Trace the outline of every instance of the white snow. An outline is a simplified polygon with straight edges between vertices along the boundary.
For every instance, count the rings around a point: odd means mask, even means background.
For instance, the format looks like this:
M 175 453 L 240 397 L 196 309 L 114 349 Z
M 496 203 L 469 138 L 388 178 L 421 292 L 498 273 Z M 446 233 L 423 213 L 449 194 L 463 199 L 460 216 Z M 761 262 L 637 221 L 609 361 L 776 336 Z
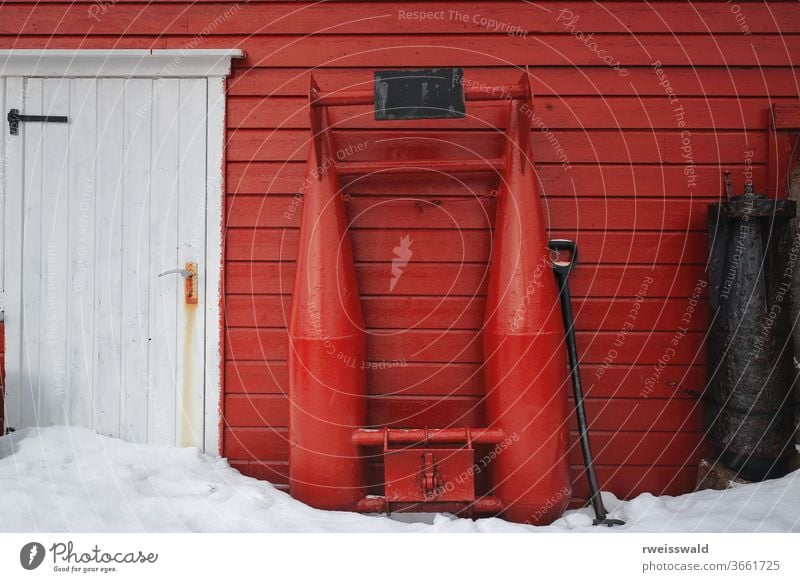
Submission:
M 384 517 L 315 510 L 293 499 L 266 482 L 242 476 L 223 459 L 210 458 L 195 449 L 133 444 L 78 428 L 52 427 L 37 429 L 25 429 L 0 438 L 0 532 L 103 532 L 184 532 L 510 532 L 537 531 L 648 532 L 777 532 L 800 531 L 800 471 L 762 484 L 740 485 L 726 491 L 703 491 L 677 497 L 642 495 L 630 501 L 618 501 L 613 495 L 603 494 L 611 516 L 625 520 L 628 525 L 611 529 L 591 527 L 591 510 L 571 511 L 551 526 L 538 528 L 513 524 L 496 518 L 474 520 L 454 518 L 446 515 L 425 516 L 428 522 L 416 521 L 417 516 Z

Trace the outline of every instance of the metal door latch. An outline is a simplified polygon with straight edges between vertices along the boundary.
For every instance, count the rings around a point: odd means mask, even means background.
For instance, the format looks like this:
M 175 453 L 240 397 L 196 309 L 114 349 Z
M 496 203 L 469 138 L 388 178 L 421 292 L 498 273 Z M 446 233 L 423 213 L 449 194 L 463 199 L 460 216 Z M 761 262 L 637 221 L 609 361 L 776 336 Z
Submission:
M 437 497 L 442 488 L 442 484 L 435 458 L 433 452 L 424 452 L 420 472 L 425 499 L 433 499 Z
M 11 135 L 18 135 L 20 122 L 45 122 L 68 123 L 68 116 L 34 115 L 26 115 L 20 114 L 18 109 L 10 109 L 7 118 L 9 125 L 9 130 Z
M 177 274 L 184 278 L 184 286 L 185 302 L 188 304 L 197 304 L 198 300 L 197 287 L 196 281 L 197 277 L 197 262 L 185 262 L 185 268 L 179 268 L 168 270 L 159 274 L 158 277 L 170 274 Z

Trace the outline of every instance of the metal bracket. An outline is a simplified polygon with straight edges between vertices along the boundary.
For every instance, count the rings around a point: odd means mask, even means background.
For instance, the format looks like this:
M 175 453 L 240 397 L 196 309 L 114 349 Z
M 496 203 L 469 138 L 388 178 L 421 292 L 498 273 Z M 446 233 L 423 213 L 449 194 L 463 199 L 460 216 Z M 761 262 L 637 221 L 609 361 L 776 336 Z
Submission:
M 9 126 L 10 135 L 18 135 L 20 122 L 45 122 L 68 123 L 68 117 L 64 116 L 36 115 L 26 115 L 20 114 L 18 109 L 10 109 L 7 118 Z
M 423 453 L 420 473 L 422 480 L 422 488 L 426 499 L 432 499 L 437 497 L 443 488 L 436 461 L 433 452 L 429 451 Z
M 185 262 L 185 268 L 179 268 L 168 270 L 159 274 L 158 273 L 158 278 L 169 274 L 177 274 L 184 278 L 184 288 L 185 302 L 188 304 L 197 304 L 198 300 L 197 284 L 196 283 L 198 267 L 196 262 Z

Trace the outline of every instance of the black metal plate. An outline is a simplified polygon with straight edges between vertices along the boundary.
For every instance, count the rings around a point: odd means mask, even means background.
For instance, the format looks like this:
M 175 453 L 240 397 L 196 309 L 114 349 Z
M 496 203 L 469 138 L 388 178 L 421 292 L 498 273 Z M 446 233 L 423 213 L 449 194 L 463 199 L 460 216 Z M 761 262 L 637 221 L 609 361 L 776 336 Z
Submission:
M 447 118 L 462 118 L 466 115 L 462 82 L 463 72 L 461 68 L 439 68 L 435 69 L 419 69 L 376 71 L 374 77 L 374 120 L 401 120 Z

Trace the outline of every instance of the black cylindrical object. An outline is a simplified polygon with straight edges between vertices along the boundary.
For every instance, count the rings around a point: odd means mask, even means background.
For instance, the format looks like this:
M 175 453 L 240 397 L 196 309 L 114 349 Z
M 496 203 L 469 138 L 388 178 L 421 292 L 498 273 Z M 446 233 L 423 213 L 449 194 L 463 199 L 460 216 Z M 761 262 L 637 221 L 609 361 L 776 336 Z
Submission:
M 786 200 L 772 200 L 747 190 L 744 196 L 709 205 L 710 265 L 709 301 L 711 308 L 711 321 L 709 326 L 705 417 L 708 440 L 716 447 L 721 461 L 745 480 L 758 481 L 783 475 L 787 470 L 787 459 L 793 453 L 794 418 L 793 395 L 797 374 L 794 364 L 791 336 L 792 326 L 789 295 L 794 268 L 800 268 L 798 256 L 799 245 L 792 240 L 790 221 L 796 214 L 796 202 Z

